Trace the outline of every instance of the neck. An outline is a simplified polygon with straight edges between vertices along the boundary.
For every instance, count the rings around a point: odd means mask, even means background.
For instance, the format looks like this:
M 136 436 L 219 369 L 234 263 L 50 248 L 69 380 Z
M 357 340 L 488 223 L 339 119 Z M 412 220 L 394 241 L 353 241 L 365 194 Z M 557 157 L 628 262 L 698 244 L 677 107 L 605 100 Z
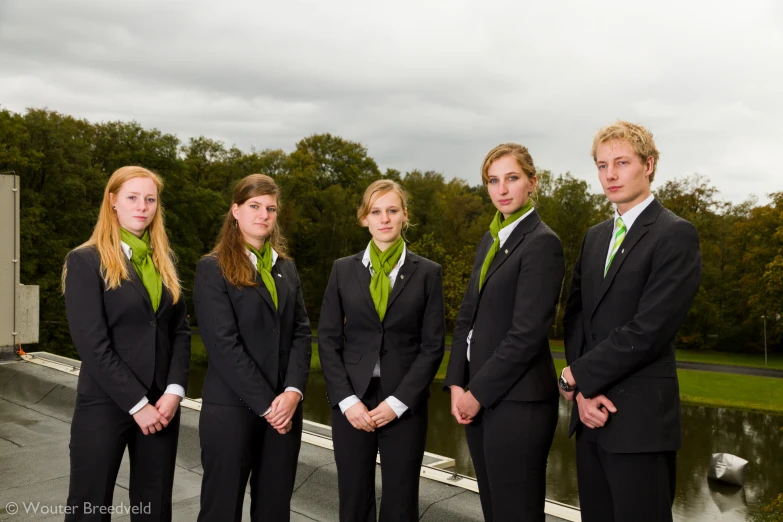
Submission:
M 141 230 L 142 231 L 135 231 L 122 227 L 122 229 L 136 237 L 140 239 L 144 234 L 146 230 L 146 228 Z
M 243 238 L 245 243 L 246 243 L 254 248 L 259 251 L 263 248 L 264 244 L 264 238 L 257 239 L 259 238 L 253 238 L 246 236 L 243 233 Z
M 372 240 L 381 252 L 385 251 L 386 250 L 395 243 L 399 240 L 400 236 L 396 236 L 398 237 L 393 240 L 389 242 L 380 241 L 374 237 L 373 236 Z
M 618 214 L 621 216 L 641 203 L 647 199 L 652 193 L 648 190 L 630 202 L 618 203 L 616 207 Z

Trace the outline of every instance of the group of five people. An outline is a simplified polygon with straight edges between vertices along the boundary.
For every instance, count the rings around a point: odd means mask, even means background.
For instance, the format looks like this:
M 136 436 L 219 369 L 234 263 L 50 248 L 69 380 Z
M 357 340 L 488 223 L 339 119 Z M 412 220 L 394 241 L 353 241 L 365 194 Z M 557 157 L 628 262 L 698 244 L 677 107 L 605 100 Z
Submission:
M 583 521 L 670 521 L 675 481 L 675 453 L 682 441 L 673 341 L 699 286 L 701 263 L 696 228 L 662 207 L 649 192 L 659 155 L 651 135 L 644 127 L 620 121 L 601 129 L 594 138 L 593 155 L 604 192 L 616 208 L 615 217 L 588 230 L 574 269 L 564 317 L 567 366 L 557 380 L 548 340 L 562 290 L 565 262 L 561 242 L 535 210 L 536 170 L 527 148 L 513 143 L 499 145 L 486 154 L 481 178 L 497 211 L 477 249 L 471 275 L 457 318 L 444 389 L 451 394 L 451 415 L 465 428 L 485 521 L 544 521 L 547 458 L 558 419 L 558 393 L 574 403 L 569 434 L 575 434 L 580 501 Z M 188 381 L 190 329 L 159 200 L 163 182 L 155 173 L 140 167 L 122 167 L 110 177 L 92 238 L 68 254 L 62 276 L 70 332 L 82 361 L 70 442 L 71 470 L 67 520 L 108 519 L 108 514 L 89 515 L 82 506 L 110 506 L 123 452 L 130 452 L 130 504 L 146 508 L 136 519 L 170 520 L 180 411 Z M 278 185 L 267 175 L 253 174 L 239 181 L 214 249 L 197 263 L 192 299 L 209 362 L 203 386 L 199 431 L 203 472 L 199 521 L 240 520 L 249 479 L 251 520 L 288 521 L 303 427 L 302 403 L 310 369 L 311 331 L 298 275 L 277 220 L 281 203 Z M 356 216 L 372 237 L 364 251 L 335 261 L 324 296 L 318 327 L 319 354 L 330 406 L 341 521 L 376 521 L 375 480 L 376 456 L 380 452 L 382 484 L 381 520 L 419 520 L 419 474 L 427 435 L 429 390 L 445 351 L 444 299 L 441 266 L 408 250 L 402 235 L 409 223 L 407 194 L 397 182 L 378 179 L 366 189 Z

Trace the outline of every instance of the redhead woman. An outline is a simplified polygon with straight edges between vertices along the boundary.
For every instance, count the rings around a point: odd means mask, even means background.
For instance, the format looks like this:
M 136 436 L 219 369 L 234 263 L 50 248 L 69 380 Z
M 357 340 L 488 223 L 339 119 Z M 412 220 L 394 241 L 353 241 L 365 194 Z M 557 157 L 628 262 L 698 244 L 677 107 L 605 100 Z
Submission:
M 203 476 L 199 521 L 241 521 L 246 484 L 250 480 L 251 520 L 287 521 L 290 517 L 290 501 L 293 490 L 302 431 L 302 400 L 309 373 L 311 352 L 311 331 L 295 266 L 286 253 L 285 242 L 277 220 L 280 204 L 279 189 L 271 177 L 254 173 L 242 179 L 234 189 L 232 206 L 226 216 L 215 249 L 199 261 L 195 274 L 194 301 L 199 327 L 209 358 L 209 364 L 202 392 L 202 408 L 199 427 Z
M 539 217 L 532 200 L 537 181 L 533 161 L 526 147 L 511 143 L 497 146 L 487 154 L 482 167 L 482 178 L 497 211 L 477 249 L 471 277 L 459 312 L 444 389 L 451 392 L 451 411 L 458 423 L 465 425 L 467 441 L 477 477 L 484 519 L 488 521 L 544 521 L 546 462 L 557 422 L 559 393 L 548 339 L 565 270 L 563 252 L 559 238 Z
M 109 520 L 115 482 L 125 448 L 129 449 L 130 465 L 129 495 L 132 506 L 140 506 L 141 514 L 131 514 L 131 520 L 171 520 L 171 503 L 179 425 L 179 406 L 187 388 L 190 354 L 190 334 L 185 305 L 164 226 L 162 205 L 159 200 L 163 182 L 156 174 L 144 168 L 129 166 L 116 170 L 107 183 L 96 226 L 89 240 L 69 253 L 63 271 L 63 286 L 68 323 L 72 339 L 82 361 L 77 388 L 77 400 L 71 428 L 70 452 L 71 468 L 67 520 Z
M 419 475 L 426 441 L 429 389 L 444 354 L 444 307 L 441 266 L 407 250 L 401 234 L 408 218 L 406 194 L 395 181 L 378 180 L 366 189 L 358 214 L 359 223 L 370 231 L 371 239 L 366 249 L 352 256 L 335 261 L 324 297 L 318 331 L 319 353 L 332 413 L 333 442 L 338 473 L 340 521 L 376 521 L 375 488 L 376 455 L 380 449 L 383 488 L 380 515 L 380 521 L 413 521 L 419 518 L 418 497 Z

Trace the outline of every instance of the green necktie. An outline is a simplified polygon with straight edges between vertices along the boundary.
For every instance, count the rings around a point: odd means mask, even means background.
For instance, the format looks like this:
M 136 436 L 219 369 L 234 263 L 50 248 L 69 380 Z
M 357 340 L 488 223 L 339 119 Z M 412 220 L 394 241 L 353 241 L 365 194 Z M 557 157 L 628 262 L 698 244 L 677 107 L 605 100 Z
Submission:
M 261 275 L 262 281 L 269 292 L 276 309 L 278 309 L 278 296 L 274 279 L 271 273 L 272 265 L 272 251 L 271 244 L 265 240 L 264 246 L 259 250 L 246 243 L 246 247 L 256 256 L 256 267 L 259 274 Z
M 149 295 L 153 311 L 157 312 L 160 302 L 162 294 L 162 282 L 160 274 L 154 264 L 152 256 L 152 250 L 149 245 L 150 241 L 148 228 L 140 239 L 123 228 L 120 228 L 121 240 L 129 246 L 131 250 L 131 262 Z
M 404 245 L 404 240 L 400 237 L 395 243 L 382 252 L 376 245 L 374 241 L 370 241 L 370 259 L 373 272 L 370 284 L 370 291 L 376 310 L 381 321 L 384 319 L 391 291 L 391 284 L 389 276 L 398 263 L 403 251 Z
M 625 238 L 627 229 L 621 217 L 618 217 L 616 221 L 617 225 L 617 229 L 614 235 L 614 241 L 612 246 L 611 253 L 605 267 L 604 276 L 605 277 L 612 262 L 618 249 Z
M 480 272 L 479 287 L 479 292 L 483 286 L 488 270 L 500 248 L 499 234 L 499 230 L 505 228 L 518 220 L 522 216 L 533 208 L 533 202 L 529 198 L 528 201 L 519 209 L 504 220 L 500 211 L 497 211 L 490 225 L 490 233 L 493 239 L 493 242 L 486 256 Z

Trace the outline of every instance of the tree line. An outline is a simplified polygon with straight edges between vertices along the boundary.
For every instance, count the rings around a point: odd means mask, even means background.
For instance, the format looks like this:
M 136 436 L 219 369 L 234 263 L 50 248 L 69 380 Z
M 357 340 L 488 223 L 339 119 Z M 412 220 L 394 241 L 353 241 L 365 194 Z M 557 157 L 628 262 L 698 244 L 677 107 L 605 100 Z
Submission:
M 60 289 L 60 274 L 66 253 L 90 237 L 107 179 L 114 170 L 124 165 L 140 165 L 161 174 L 166 184 L 162 197 L 167 226 L 189 307 L 196 262 L 213 247 L 222 219 L 230 206 L 233 184 L 250 173 L 266 173 L 273 177 L 281 188 L 280 223 L 299 272 L 308 311 L 314 324 L 318 321 L 321 301 L 333 260 L 363 250 L 370 235 L 356 223 L 356 210 L 365 187 L 374 179 L 389 178 L 400 182 L 411 196 L 409 214 L 413 226 L 405 234 L 410 249 L 443 265 L 447 327 L 452 329 L 471 270 L 475 250 L 495 211 L 485 189 L 433 171 L 382 171 L 363 145 L 329 134 L 316 134 L 300 140 L 291 153 L 269 149 L 245 151 L 202 136 L 182 142 L 178 137 L 131 122 L 94 123 L 46 109 L 29 109 L 23 114 L 0 109 L 0 171 L 14 171 L 21 179 L 21 282 L 41 285 L 41 349 L 73 356 Z M 783 322 L 775 319 L 783 310 L 783 192 L 771 193 L 769 204 L 759 205 L 754 199 L 736 205 L 717 199 L 718 190 L 706 179 L 695 175 L 654 186 L 655 195 L 665 206 L 694 224 L 700 234 L 704 268 L 702 284 L 688 317 L 678 335 L 678 348 L 757 352 L 762 346 L 762 315 L 767 317 L 768 343 L 780 348 Z M 572 176 L 543 170 L 538 172 L 538 208 L 542 219 L 561 237 L 567 268 L 552 337 L 559 337 L 567 290 L 585 230 L 612 215 L 612 208 L 602 194 L 591 194 L 587 183 Z

